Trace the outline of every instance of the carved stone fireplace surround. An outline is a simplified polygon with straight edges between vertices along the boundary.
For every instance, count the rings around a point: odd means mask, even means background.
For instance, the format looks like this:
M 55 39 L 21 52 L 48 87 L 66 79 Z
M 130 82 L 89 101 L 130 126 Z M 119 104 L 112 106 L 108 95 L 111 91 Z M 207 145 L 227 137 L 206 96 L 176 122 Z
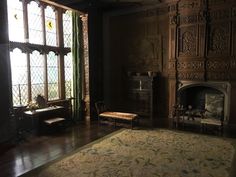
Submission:
M 223 94 L 224 94 L 224 124 L 227 124 L 230 114 L 230 96 L 231 86 L 229 82 L 219 82 L 209 81 L 205 82 L 191 81 L 179 81 L 178 84 L 178 93 L 180 93 L 184 90 L 190 88 L 200 86 L 206 87 L 218 90 L 219 91 Z

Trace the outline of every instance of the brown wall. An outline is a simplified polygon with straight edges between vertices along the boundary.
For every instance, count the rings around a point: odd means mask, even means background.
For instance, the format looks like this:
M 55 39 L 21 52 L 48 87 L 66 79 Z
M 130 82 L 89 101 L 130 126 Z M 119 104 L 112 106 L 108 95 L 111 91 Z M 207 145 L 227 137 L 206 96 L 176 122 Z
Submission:
M 233 109 L 234 101 L 233 97 L 236 92 L 236 87 L 235 83 L 236 77 L 236 2 L 229 0 L 220 1 L 212 0 L 207 1 L 201 0 L 181 0 L 179 1 L 173 1 L 167 4 L 165 1 L 160 5 L 138 9 L 134 11 L 106 14 L 105 28 L 106 34 L 110 36 L 105 39 L 105 46 L 108 51 L 104 50 L 104 61 L 105 70 L 111 72 L 109 76 L 105 76 L 106 88 L 105 90 L 109 93 L 107 99 L 111 104 L 119 100 L 121 105 L 122 100 L 122 77 L 124 77 L 127 71 L 141 72 L 152 71 L 160 72 L 161 80 L 158 86 L 161 93 L 159 96 L 159 105 L 163 108 L 163 112 L 158 116 L 163 117 L 168 115 L 176 101 L 176 90 L 179 82 L 186 81 L 197 81 L 206 82 L 210 81 L 219 82 L 227 82 L 231 84 L 230 114 L 229 123 L 236 126 L 236 110 Z
M 165 90 L 158 95 L 158 105 L 160 109 L 159 115 L 159 119 L 163 119 L 167 117 L 168 99 L 168 94 L 167 90 L 168 82 L 168 19 L 168 6 L 165 5 L 160 7 L 156 7 L 149 9 L 139 9 L 134 12 L 129 11 L 127 12 L 121 11 L 120 14 L 106 14 L 104 26 L 107 36 L 105 36 L 104 64 L 105 68 L 104 73 L 104 89 L 106 94 L 104 94 L 105 100 L 112 106 L 116 108 L 122 108 L 122 106 L 126 101 L 124 95 L 125 90 L 124 81 L 127 76 L 127 72 L 140 73 L 144 74 L 148 71 L 151 71 L 160 73 L 160 77 L 158 85 L 159 90 Z

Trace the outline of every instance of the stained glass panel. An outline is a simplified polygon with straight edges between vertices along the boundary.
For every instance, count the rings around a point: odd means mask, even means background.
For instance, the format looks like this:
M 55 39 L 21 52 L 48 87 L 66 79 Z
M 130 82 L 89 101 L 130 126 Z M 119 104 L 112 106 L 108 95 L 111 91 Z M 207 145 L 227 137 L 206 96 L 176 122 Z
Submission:
M 10 51 L 11 68 L 12 74 L 11 72 L 12 80 L 12 90 L 13 104 L 16 105 L 27 104 L 28 98 L 28 93 L 27 74 L 27 61 L 26 54 L 22 53 L 19 49 L 16 49 L 11 52 Z
M 9 33 L 9 37 L 10 41 L 23 42 L 24 42 L 24 38 L 23 13 L 22 2 L 21 2 L 18 0 L 9 0 L 7 1 L 8 5 L 8 15 Z
M 55 13 L 51 7 L 50 6 L 47 6 L 46 10 L 45 8 L 45 19 L 46 35 L 46 44 L 52 46 L 57 46 L 56 30 L 56 26 Z
M 63 14 L 63 24 L 64 40 L 64 47 L 71 47 L 72 29 L 72 18 L 71 11 L 67 10 L 66 13 Z
M 58 66 L 58 59 L 54 52 L 49 52 L 49 54 L 47 56 L 47 66 L 48 82 L 48 100 L 54 100 L 59 98 L 58 87 L 58 71 L 59 73 Z
M 32 1 L 28 5 L 28 17 L 29 35 L 29 42 L 35 44 L 43 44 L 43 38 L 42 21 L 41 9 L 36 2 Z
M 73 54 L 69 53 L 64 57 L 64 65 L 65 69 L 64 67 L 65 77 L 65 84 L 66 98 L 68 98 L 72 97 L 72 76 L 73 78 L 72 71 L 72 55 Z
M 30 62 L 31 68 L 30 66 L 31 72 L 31 85 L 32 99 L 33 99 L 39 94 L 44 95 L 44 59 L 43 55 L 39 55 L 41 54 L 37 51 L 35 51 L 31 54 L 30 55 Z

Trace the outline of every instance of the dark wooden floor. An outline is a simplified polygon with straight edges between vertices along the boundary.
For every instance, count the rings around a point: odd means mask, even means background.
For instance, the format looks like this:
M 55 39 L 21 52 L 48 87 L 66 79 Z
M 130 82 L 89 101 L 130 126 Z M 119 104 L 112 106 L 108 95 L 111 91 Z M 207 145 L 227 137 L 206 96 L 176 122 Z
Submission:
M 57 133 L 53 132 L 49 134 L 45 135 L 38 136 L 28 135 L 24 140 L 19 142 L 13 146 L 7 148 L 6 147 L 4 151 L 0 152 L 0 177 L 13 177 L 21 175 L 31 170 L 55 159 L 82 146 L 102 137 L 106 135 L 119 129 L 113 126 L 105 125 L 100 126 L 95 122 L 90 123 L 88 122 L 81 122 L 66 128 L 66 129 L 61 132 Z

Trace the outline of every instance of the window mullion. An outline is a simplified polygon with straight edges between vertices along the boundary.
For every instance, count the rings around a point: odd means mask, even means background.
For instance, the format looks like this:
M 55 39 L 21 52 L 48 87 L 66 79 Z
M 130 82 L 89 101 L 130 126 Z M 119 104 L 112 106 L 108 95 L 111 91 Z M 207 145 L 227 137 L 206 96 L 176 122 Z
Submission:
M 28 101 L 30 102 L 32 99 L 32 88 L 31 79 L 31 75 L 30 60 L 30 54 L 28 53 L 26 54 L 27 60 L 27 75 L 28 89 Z
M 59 89 L 59 96 L 61 99 L 65 99 L 65 81 L 64 64 L 64 55 L 61 53 L 60 53 L 58 58 L 59 68 L 59 85 L 58 83 Z M 62 15 L 63 11 L 60 9 L 58 9 L 56 15 L 57 32 L 58 45 L 61 50 L 64 46 L 63 33 L 63 20 Z
M 48 55 L 44 54 L 44 95 L 47 100 L 48 100 L 48 83 L 47 68 L 47 56 Z M 42 21 L 43 35 L 43 45 L 46 46 L 46 33 L 45 18 L 45 7 L 43 6 L 41 6 L 42 17 Z
M 28 2 L 25 0 L 22 1 L 23 9 L 23 14 L 24 30 L 24 34 L 25 42 L 28 42 L 29 40 L 29 34 L 28 17 L 28 10 L 27 6 Z M 32 99 L 32 95 L 31 82 L 31 78 L 30 61 L 30 55 L 27 51 L 26 55 L 27 61 L 27 74 L 28 96 L 28 101 L 29 103 Z
M 28 13 L 27 2 L 24 0 L 22 1 L 23 5 L 23 15 L 24 29 L 24 34 L 25 42 L 28 42 L 29 40 L 29 33 L 28 18 Z

